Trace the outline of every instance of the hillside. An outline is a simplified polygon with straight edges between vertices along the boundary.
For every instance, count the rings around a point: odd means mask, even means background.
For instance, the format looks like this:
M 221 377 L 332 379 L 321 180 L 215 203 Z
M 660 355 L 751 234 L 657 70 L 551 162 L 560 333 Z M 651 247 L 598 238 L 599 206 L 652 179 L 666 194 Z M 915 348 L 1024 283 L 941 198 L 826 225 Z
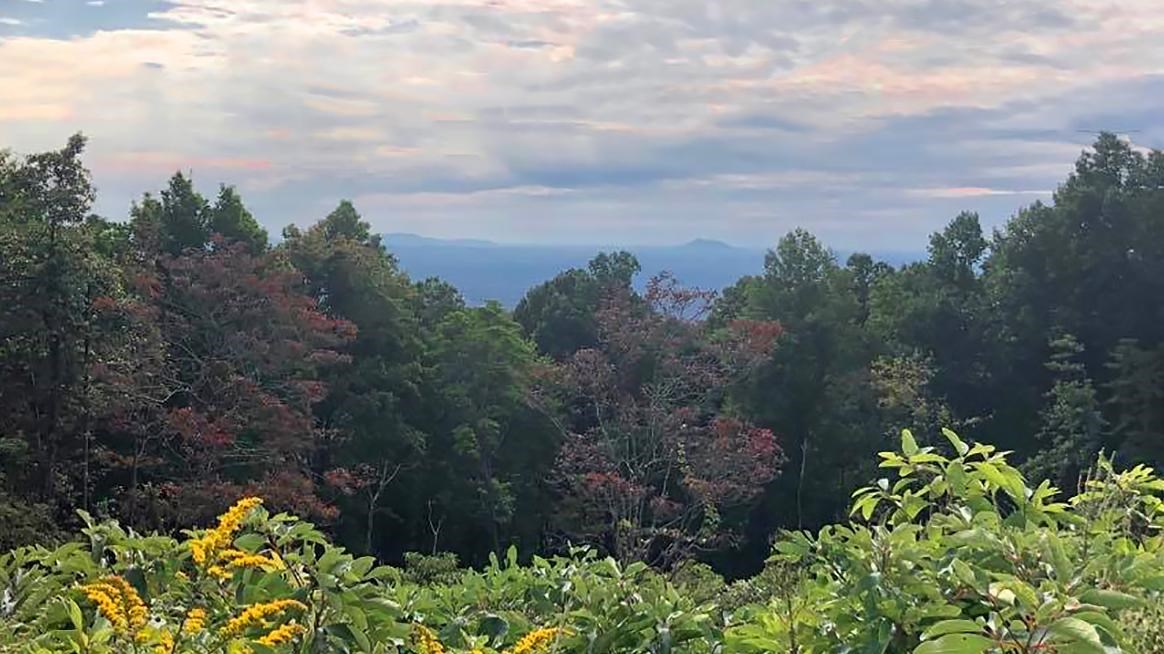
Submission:
M 603 251 L 626 249 L 636 256 L 643 268 L 636 282 L 640 290 L 648 279 L 663 271 L 672 273 L 685 285 L 705 289 L 720 290 L 736 282 L 740 277 L 762 273 L 766 248 L 743 248 L 713 240 L 697 239 L 684 244 L 669 246 L 562 245 L 523 245 L 464 239 L 437 239 L 408 234 L 387 234 L 382 237 L 388 248 L 399 260 L 403 269 L 414 279 L 438 277 L 458 288 L 470 304 L 479 305 L 488 300 L 496 300 L 506 307 L 514 307 L 528 289 L 571 267 L 583 268 L 594 255 Z M 896 265 L 923 258 L 921 253 L 877 253 L 877 259 Z

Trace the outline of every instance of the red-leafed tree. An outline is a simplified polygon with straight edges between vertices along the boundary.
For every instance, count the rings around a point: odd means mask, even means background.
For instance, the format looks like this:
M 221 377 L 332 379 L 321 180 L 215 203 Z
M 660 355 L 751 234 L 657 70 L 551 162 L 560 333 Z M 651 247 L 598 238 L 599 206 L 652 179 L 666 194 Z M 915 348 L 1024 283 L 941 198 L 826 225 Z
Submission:
M 721 548 L 733 543 L 736 519 L 759 497 L 766 484 L 777 475 L 782 456 L 774 435 L 731 415 L 724 407 L 723 390 L 770 354 L 780 330 L 778 323 L 739 321 L 713 331 L 703 319 L 715 294 L 681 287 L 669 275 L 652 279 L 641 298 L 623 289 L 609 293 L 596 317 L 600 338 L 599 348 L 582 350 L 556 368 L 543 386 L 541 398 L 553 396 L 564 408 L 565 418 L 559 425 L 567 437 L 558 457 L 552 481 L 562 496 L 559 528 L 568 539 L 600 545 L 621 561 L 640 560 L 667 566 L 697 551 Z
M 302 276 L 273 255 L 257 255 L 244 245 L 219 242 L 175 256 L 160 253 L 153 261 L 153 270 L 136 276 L 139 295 L 162 350 L 157 376 L 109 370 L 110 381 L 119 379 L 143 401 L 123 405 L 133 414 L 108 416 L 112 446 L 106 454 L 115 467 L 110 474 L 123 474 L 131 516 L 148 507 L 158 520 L 202 520 L 242 493 L 261 493 L 272 505 L 319 517 L 331 517 L 335 511 L 318 497 L 315 477 L 310 473 L 313 454 L 328 435 L 317 423 L 312 408 L 327 395 L 321 375 L 326 367 L 346 362 L 336 349 L 354 336 L 354 328 L 347 322 L 330 318 L 318 310 L 316 300 L 302 291 Z M 135 428 L 118 432 L 117 423 Z

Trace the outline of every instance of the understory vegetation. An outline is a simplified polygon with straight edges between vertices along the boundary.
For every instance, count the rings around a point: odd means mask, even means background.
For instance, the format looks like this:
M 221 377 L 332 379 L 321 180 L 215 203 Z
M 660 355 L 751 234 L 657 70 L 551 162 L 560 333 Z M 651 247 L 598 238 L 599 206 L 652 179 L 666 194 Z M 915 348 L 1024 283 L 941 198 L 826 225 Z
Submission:
M 780 536 L 762 573 L 730 584 L 700 563 L 687 563 L 663 574 L 640 562 L 625 565 L 586 548 L 521 564 L 515 549 L 476 570 L 458 568 L 449 557 L 412 556 L 403 568 L 380 566 L 370 557 L 354 557 L 298 517 L 269 513 L 258 498 L 241 499 L 209 529 L 189 531 L 181 538 L 139 535 L 112 522 L 88 524 L 83 539 L 54 549 L 27 547 L 1 557 L 0 647 L 12 652 L 142 653 L 281 652 L 505 652 L 812 653 L 861 652 L 930 654 L 1155 652 L 1164 634 L 1160 610 L 1164 581 L 1164 481 L 1144 466 L 1117 472 L 1104 457 L 1088 472 L 1082 491 L 1065 502 L 1046 481 L 1033 488 L 993 445 L 967 443 L 947 429 L 942 447 L 920 447 L 911 433 L 903 432 L 900 451 L 882 453 L 880 467 L 893 475 L 855 492 L 851 522 Z

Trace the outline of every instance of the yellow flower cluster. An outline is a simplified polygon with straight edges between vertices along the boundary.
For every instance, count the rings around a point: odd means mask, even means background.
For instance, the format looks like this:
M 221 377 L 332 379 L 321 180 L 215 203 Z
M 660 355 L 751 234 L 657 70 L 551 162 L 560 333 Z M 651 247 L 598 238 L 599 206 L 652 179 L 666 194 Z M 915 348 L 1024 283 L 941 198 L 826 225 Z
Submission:
M 542 628 L 531 632 L 526 635 L 516 643 L 510 654 L 531 654 L 547 651 L 550 644 L 562 635 L 566 635 L 566 630 L 558 628 Z
M 307 611 L 307 606 L 296 600 L 286 599 L 252 605 L 244 610 L 241 614 L 231 619 L 223 629 L 224 633 L 231 635 L 239 635 L 249 627 L 265 623 L 270 618 L 281 614 L 292 609 Z
M 173 654 L 175 646 L 175 640 L 172 633 L 164 630 L 160 632 L 158 644 L 154 648 L 154 654 Z
M 229 580 L 232 576 L 232 571 L 247 568 L 256 568 L 271 571 L 285 569 L 282 560 L 274 556 L 270 557 L 260 554 L 254 554 L 235 549 L 226 549 L 218 553 L 216 559 L 219 563 L 210 566 L 207 571 L 210 575 L 223 580 Z
M 145 626 L 148 618 L 148 612 L 136 590 L 120 576 L 108 576 L 99 581 L 83 585 L 80 589 L 87 599 L 94 603 L 101 614 L 122 634 L 137 633 Z
M 305 627 L 294 622 L 289 622 L 273 630 L 258 640 L 260 644 L 272 647 L 291 642 L 296 637 L 306 631 Z
M 415 648 L 419 654 L 446 654 L 443 646 L 434 632 L 426 626 L 418 624 L 413 624 L 412 629 L 412 637 Z
M 230 575 L 221 564 L 223 553 L 228 551 L 237 552 L 229 549 L 235 535 L 250 512 L 262 503 L 262 499 L 255 497 L 242 498 L 220 516 L 216 527 L 208 530 L 203 536 L 190 540 L 189 545 L 194 563 L 203 568 L 213 575 L 220 578 L 229 578 Z
M 182 628 L 182 633 L 189 635 L 197 634 L 204 629 L 207 616 L 205 609 L 196 607 L 189 610 L 186 615 Z

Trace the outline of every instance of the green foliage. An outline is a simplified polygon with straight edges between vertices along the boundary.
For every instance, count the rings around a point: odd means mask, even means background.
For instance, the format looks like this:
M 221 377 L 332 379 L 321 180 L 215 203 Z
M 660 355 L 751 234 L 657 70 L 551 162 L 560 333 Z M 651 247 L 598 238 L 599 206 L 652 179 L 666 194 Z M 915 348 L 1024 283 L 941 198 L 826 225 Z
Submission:
M 1083 365 L 1077 361 L 1084 348 L 1070 335 L 1052 342 L 1053 354 L 1047 365 L 1056 375 L 1055 383 L 1047 395 L 1047 403 L 1042 414 L 1042 428 L 1037 436 L 1042 443 L 1042 449 L 1025 464 L 1025 469 L 1031 477 L 1048 479 L 1057 484 L 1073 484 L 1098 453 L 1101 446 L 1104 423 L 1096 392 Z
M 640 270 L 639 262 L 628 252 L 600 253 L 590 261 L 587 270 L 573 269 L 562 272 L 554 278 L 530 290 L 514 310 L 514 318 L 536 344 L 540 351 L 556 359 L 564 359 L 581 349 L 596 346 L 599 338 L 595 315 L 600 308 L 603 298 L 613 292 L 629 290 L 634 277 Z
M 231 186 L 204 197 L 184 172 L 134 205 L 127 221 L 90 215 L 95 196 L 78 134 L 58 150 L 22 156 L 0 151 L 0 523 L 2 544 L 50 543 L 79 526 L 75 509 L 120 518 L 136 530 L 171 529 L 215 513 L 240 493 L 263 492 L 271 504 L 320 520 L 326 532 L 354 550 L 400 563 L 406 551 L 450 551 L 474 567 L 513 544 L 528 553 L 566 552 L 571 542 L 587 542 L 625 563 L 646 559 L 669 568 L 697 552 L 728 578 L 760 571 L 772 535 L 787 528 L 816 529 L 846 518 L 850 493 L 876 471 L 875 457 L 905 424 L 921 435 L 919 449 L 947 425 L 974 439 L 990 434 L 1026 476 L 1074 490 L 1107 474 L 1089 466 L 1101 450 L 1122 466 L 1164 465 L 1164 266 L 1164 153 L 1140 151 L 1106 133 L 1081 157 L 1050 203 L 1026 206 L 991 235 L 966 211 L 930 237 L 928 258 L 897 269 L 859 252 L 842 262 L 808 231 L 794 230 L 776 243 L 762 270 L 725 290 L 706 317 L 694 315 L 707 293 L 676 293 L 665 303 L 632 285 L 640 266 L 627 252 L 604 254 L 531 290 L 512 314 L 497 306 L 471 307 L 447 282 L 410 279 L 354 206 L 345 200 L 314 226 L 287 229 L 277 246 Z M 733 616 L 770 588 L 771 565 L 755 577 L 724 586 Z M 745 474 L 748 451 L 730 442 L 764 434 L 765 451 L 784 455 L 760 474 Z M 676 581 L 702 600 L 718 583 L 683 567 Z M 731 344 L 753 345 L 779 334 L 775 349 L 728 352 Z M 1145 530 L 1152 517 L 1136 517 L 1129 529 Z M 1004 499 L 1000 514 L 1012 516 L 1018 504 Z M 889 500 L 882 499 L 869 517 L 879 520 Z
M 970 653 L 1003 652 L 1134 652 L 1133 641 L 1146 638 L 1143 613 L 1128 612 L 1157 603 L 1164 560 L 1157 508 L 1164 483 L 1143 467 L 1116 474 L 1108 464 L 1102 477 L 1088 484 L 1089 491 L 1067 503 L 1055 501 L 1056 491 L 1045 481 L 1034 489 L 994 446 L 966 443 L 946 429 L 951 455 L 918 444 L 910 432 L 903 432 L 900 452 L 881 453 L 881 467 L 895 472 L 896 479 L 883 479 L 854 493 L 854 524 L 825 527 L 816 538 L 802 533 L 789 534 L 776 544 L 776 559 L 802 567 L 801 591 L 789 602 L 772 601 L 773 614 L 728 631 L 729 651 Z M 1125 519 L 1131 506 L 1138 507 L 1146 521 L 1133 525 Z
M 234 187 L 222 185 L 215 204 L 209 209 L 209 228 L 211 232 L 219 235 L 226 240 L 243 243 L 251 252 L 260 253 L 268 247 L 268 234 L 246 208 Z
M 544 638 L 546 652 L 628 654 L 642 652 L 753 654 L 765 653 L 1003 654 L 1156 652 L 1161 641 L 1160 596 L 1164 589 L 1164 481 L 1142 466 L 1121 472 L 1101 458 L 1080 495 L 1062 503 L 1046 481 L 1033 488 L 994 446 L 966 442 L 947 429 L 944 448 L 921 447 L 910 432 L 902 432 L 900 451 L 882 453 L 880 467 L 894 474 L 854 493 L 851 522 L 826 527 L 817 534 L 787 533 L 776 542 L 771 560 L 760 575 L 728 585 L 706 565 L 687 562 L 665 576 L 640 563 L 623 565 L 585 549 L 520 565 L 515 548 L 477 570 L 458 568 L 455 555 L 408 555 L 404 570 L 376 566 L 371 558 L 353 558 L 310 525 L 284 514 L 270 515 L 248 499 L 230 510 L 214 529 L 190 531 L 184 540 L 136 534 L 113 523 L 88 523 L 83 540 L 54 549 L 25 548 L 0 556 L 0 650 L 26 653 L 148 651 L 160 653 L 261 652 L 529 652 L 525 643 Z M 118 583 L 124 578 L 147 614 L 126 626 L 94 598 L 93 583 Z M 248 627 L 236 627 L 247 608 L 289 600 L 289 607 Z M 263 645 L 263 639 L 284 624 L 291 635 L 286 643 Z M 183 629 L 194 609 L 206 612 L 196 629 Z

